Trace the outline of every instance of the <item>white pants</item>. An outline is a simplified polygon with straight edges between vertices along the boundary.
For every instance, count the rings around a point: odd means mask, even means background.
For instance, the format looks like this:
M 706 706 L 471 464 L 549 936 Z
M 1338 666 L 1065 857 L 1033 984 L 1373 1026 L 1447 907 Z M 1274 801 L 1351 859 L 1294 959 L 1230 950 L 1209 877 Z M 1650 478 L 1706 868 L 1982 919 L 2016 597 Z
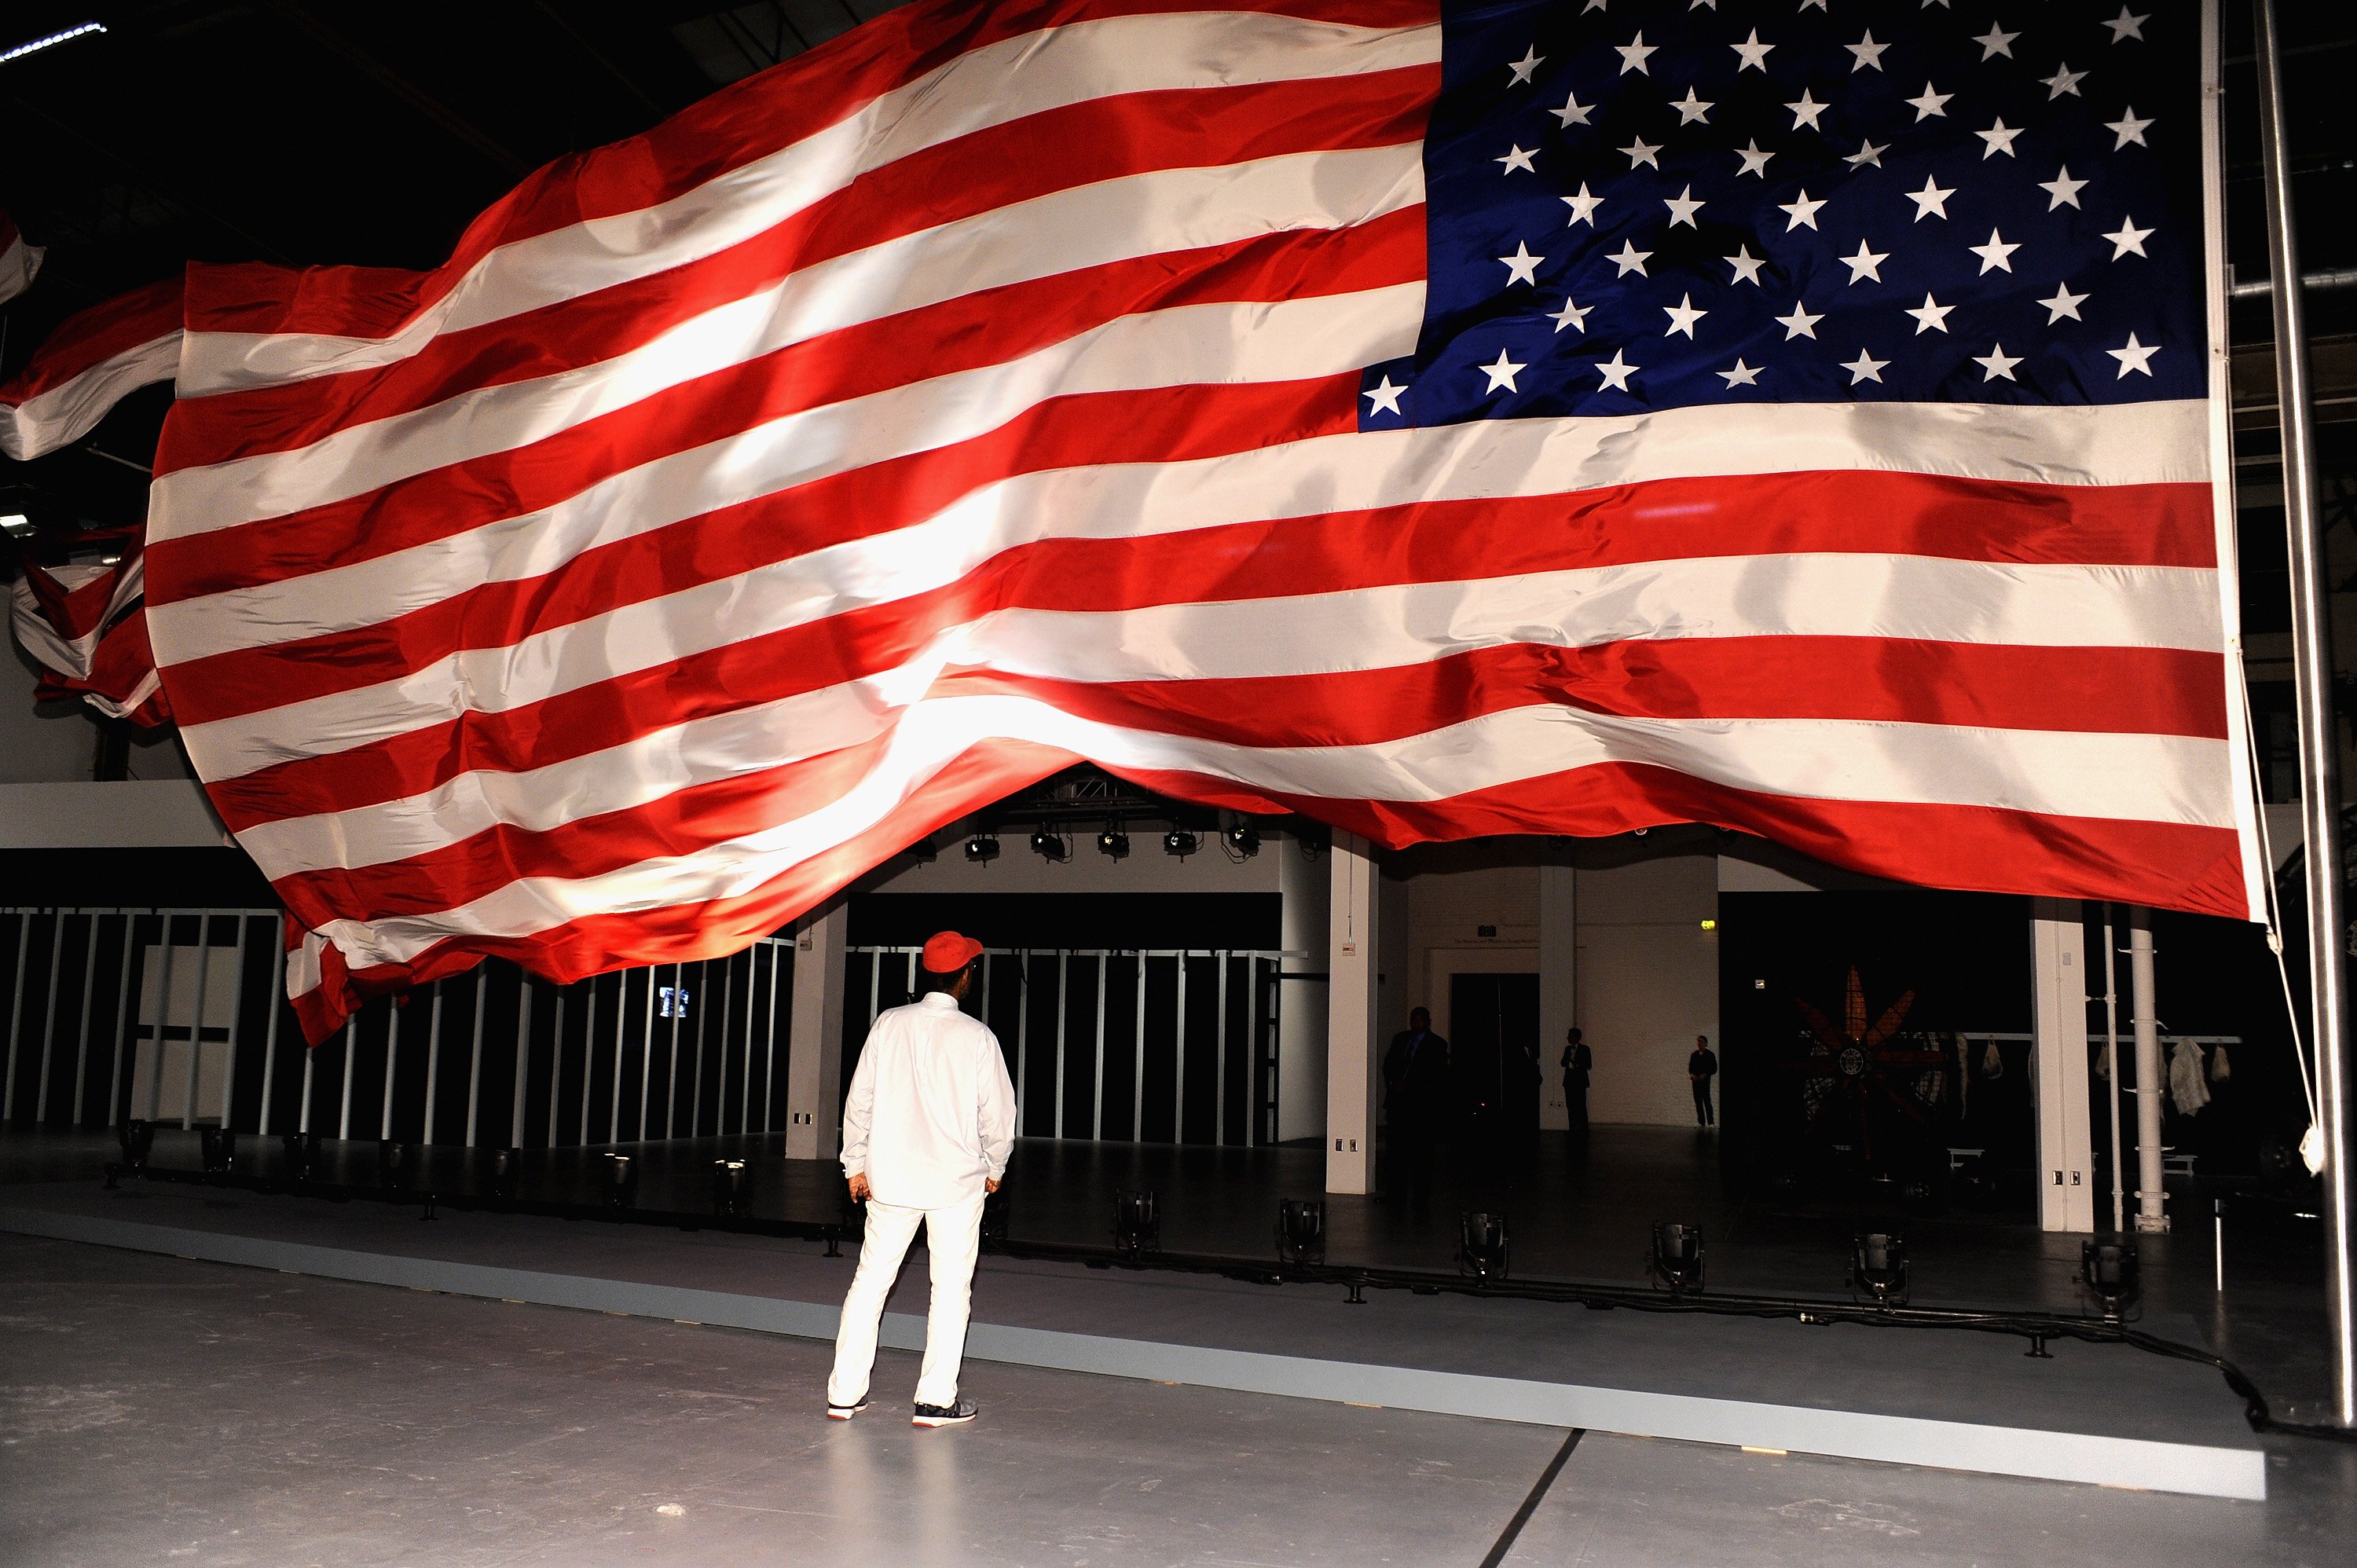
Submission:
M 947 1208 L 928 1210 L 866 1201 L 864 1234 L 856 1272 L 840 1316 L 835 1358 L 826 1393 L 830 1405 L 855 1406 L 866 1394 L 884 1306 L 920 1220 L 925 1224 L 930 1262 L 931 1294 L 925 1348 L 914 1400 L 918 1404 L 948 1406 L 955 1402 L 970 1307 L 972 1279 L 979 1251 L 979 1229 L 985 1195 L 976 1194 L 971 1200 Z

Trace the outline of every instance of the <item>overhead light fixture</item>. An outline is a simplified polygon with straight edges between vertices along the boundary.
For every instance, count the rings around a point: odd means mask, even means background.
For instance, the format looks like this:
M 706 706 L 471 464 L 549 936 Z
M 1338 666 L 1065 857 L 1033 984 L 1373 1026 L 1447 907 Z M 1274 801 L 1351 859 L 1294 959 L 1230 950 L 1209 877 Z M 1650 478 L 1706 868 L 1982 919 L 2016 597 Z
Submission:
M 1130 841 L 1126 833 L 1110 826 L 1097 835 L 1096 843 L 1101 854 L 1117 861 L 1126 857 L 1130 852 Z
M 1258 828 L 1249 822 L 1241 821 L 1230 825 L 1223 837 L 1229 849 L 1243 857 L 1251 857 L 1257 854 L 1261 846 L 1261 836 Z
M 1674 1298 L 1703 1287 L 1703 1236 L 1698 1227 L 1659 1219 L 1653 1225 L 1652 1270 L 1656 1279 L 1670 1291 Z
M 72 40 L 87 35 L 106 33 L 108 29 L 99 22 L 90 21 L 67 29 L 25 42 L 0 52 L 0 64 L 5 64 L 24 57 Z
M 32 536 L 36 531 L 29 516 L 22 512 L 0 513 L 0 531 L 13 537 L 24 538 Z
M 976 833 L 968 839 L 964 846 L 964 855 L 969 863 L 985 864 L 998 857 L 999 844 L 996 836 L 991 833 Z
M 1313 1264 L 1324 1262 L 1326 1237 L 1326 1207 L 1322 1200 L 1284 1199 L 1279 1202 L 1276 1238 L 1279 1261 L 1288 1264 Z
M 1132 1255 L 1159 1251 L 1159 1221 L 1157 1194 L 1153 1189 L 1132 1190 L 1122 1189 L 1115 1194 L 1114 1226 L 1115 1250 Z
M 1504 1215 L 1469 1211 L 1461 1217 L 1459 1270 L 1484 1283 L 1506 1278 L 1508 1271 L 1509 1240 Z
M 1053 864 L 1060 864 L 1068 859 L 1070 851 L 1061 836 L 1044 827 L 1034 831 L 1029 839 L 1030 849 L 1044 860 Z
M 1194 832 L 1175 828 L 1164 834 L 1163 846 L 1168 854 L 1183 859 L 1197 852 L 1200 847 L 1200 837 Z
M 2105 1321 L 2119 1322 L 2126 1306 L 2138 1295 L 2138 1261 L 2136 1249 L 2132 1242 L 2118 1239 L 2097 1239 L 2083 1242 L 2081 1283 L 2102 1302 Z
M 929 834 L 918 839 L 907 846 L 904 852 L 912 861 L 930 865 L 937 859 L 937 849 Z
M 1909 1294 L 1909 1267 L 1903 1238 L 1892 1233 L 1858 1233 L 1854 1240 L 1851 1287 L 1855 1291 L 1863 1291 L 1878 1305 L 1903 1305 Z

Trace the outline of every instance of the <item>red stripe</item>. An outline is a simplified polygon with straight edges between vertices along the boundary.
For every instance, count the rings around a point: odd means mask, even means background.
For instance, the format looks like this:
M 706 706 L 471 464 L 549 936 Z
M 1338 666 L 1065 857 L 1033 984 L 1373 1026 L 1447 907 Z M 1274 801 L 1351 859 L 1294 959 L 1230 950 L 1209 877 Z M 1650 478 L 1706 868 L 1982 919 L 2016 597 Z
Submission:
M 1239 600 L 1710 556 L 1844 552 L 2010 562 L 2209 566 L 2212 548 L 2207 486 L 2190 484 L 2101 488 L 2022 485 L 1869 470 L 1661 481 L 1561 497 L 1431 503 L 1117 540 L 1049 540 L 1007 551 L 968 576 L 962 593 L 920 595 L 901 605 L 908 636 L 871 645 L 887 669 L 941 627 L 999 607 L 1106 611 L 1176 603 Z M 203 722 L 393 680 L 462 650 L 506 648 L 533 634 L 759 568 L 892 525 L 903 475 L 863 470 L 591 550 L 541 579 L 490 584 L 374 627 L 219 654 L 173 666 L 170 677 L 186 722 Z M 1023 460 L 1043 467 L 1132 459 L 1186 456 L 1179 427 L 1193 428 L 1196 402 L 1116 395 L 1112 416 L 1088 417 L 1089 398 L 1018 446 Z M 957 447 L 908 460 L 914 466 L 957 461 Z M 1060 434 L 1089 450 L 1060 450 Z M 1117 431 L 1127 449 L 1107 451 Z M 1225 388 L 1201 404 L 1230 401 Z
M 798 412 L 925 379 L 1005 362 L 1129 314 L 1183 306 L 1343 295 L 1420 280 L 1424 265 L 1423 209 L 1415 208 L 1343 231 L 1295 231 L 1205 250 L 1138 259 L 985 291 L 834 332 L 696 379 L 529 445 L 437 468 L 346 500 L 238 527 L 150 544 L 150 593 L 165 605 L 378 557 L 565 501 L 602 478 Z M 1141 461 L 1163 455 L 1139 448 Z
M 111 358 L 180 331 L 182 319 L 182 281 L 176 276 L 92 306 L 67 318 L 42 343 L 15 377 L 0 387 L 0 404 L 19 405 L 38 394 L 58 390 Z
M 1118 16 L 1200 13 L 1204 0 L 1007 0 L 984 6 L 968 0 L 922 0 L 878 17 L 807 53 L 718 91 L 640 136 L 558 160 L 533 175 L 469 226 L 447 263 L 425 274 L 379 268 L 318 268 L 298 271 L 262 265 L 197 267 L 191 276 L 191 319 L 201 330 L 387 337 L 449 292 L 482 257 L 500 246 L 589 220 L 652 208 L 847 118 L 874 99 L 973 49 L 1053 27 Z M 1437 24 L 1437 0 L 1227 0 L 1217 8 L 1383 29 Z
M 1395 145 L 1416 142 L 1440 76 L 1437 65 L 1357 76 L 1126 96 L 1072 104 L 925 150 L 868 175 L 758 236 L 707 258 L 482 326 L 443 335 L 395 365 L 182 402 L 156 454 L 157 472 L 303 446 L 347 426 L 410 412 L 477 389 L 523 381 L 608 360 L 718 306 L 773 286 L 792 272 L 907 234 L 1061 190 L 1159 170 L 1216 167 L 1293 154 Z

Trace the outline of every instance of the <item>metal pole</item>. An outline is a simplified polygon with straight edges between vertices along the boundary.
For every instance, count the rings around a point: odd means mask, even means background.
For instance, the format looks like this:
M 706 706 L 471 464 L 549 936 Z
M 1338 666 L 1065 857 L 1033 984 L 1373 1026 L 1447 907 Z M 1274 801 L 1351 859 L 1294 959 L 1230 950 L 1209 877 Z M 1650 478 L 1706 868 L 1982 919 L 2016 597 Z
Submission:
M 1226 1142 L 1225 1124 L 1225 1110 L 1227 1098 L 1227 1062 L 1229 973 L 1232 958 L 1230 951 L 1223 950 L 1217 953 L 1218 970 L 1216 1041 L 1216 1072 L 1217 1094 L 1215 1112 L 1215 1144 L 1224 1146 Z
M 298 1111 L 298 1132 L 308 1133 L 311 1129 L 314 1093 L 315 1068 L 317 1047 L 307 1041 L 303 1059 L 303 1068 Z
M 26 968 L 28 956 L 29 933 L 35 911 L 27 909 L 19 912 L 19 930 L 15 969 L 12 1004 L 9 1016 L 5 1089 L 0 1090 L 0 1122 L 13 1116 L 14 1086 L 16 1071 Z
M 519 1150 L 523 1147 L 525 1122 L 533 993 L 532 975 L 525 973 L 520 976 L 520 1013 L 517 1033 L 515 1062 L 511 1097 L 511 1147 Z
M 2255 0 L 2255 48 L 2285 504 L 2290 575 L 2294 662 L 2309 907 L 2308 938 L 2323 1166 L 2326 1272 L 2333 1408 L 2341 1425 L 2357 1425 L 2357 1258 L 2352 1258 L 2352 1144 L 2348 1116 L 2348 1002 L 2343 947 L 2346 939 L 2330 628 L 2329 586 L 2315 501 L 2313 437 L 2299 267 L 2273 0 Z
M 2168 1230 L 2163 1179 L 2161 1126 L 2166 1079 L 2158 1036 L 2154 990 L 2154 959 L 2149 910 L 2131 906 L 2129 940 L 2132 1017 L 2135 1045 L 2138 1169 L 2136 1230 L 2156 1232 Z
M 339 1140 L 349 1140 L 350 1133 L 350 1118 L 359 1013 L 349 1015 L 343 1036 L 343 1057 L 341 1066 L 340 1104 L 338 1136 Z
M 89 915 L 80 1019 L 80 1036 L 70 1125 L 78 1128 L 86 1121 L 84 1098 L 92 1020 L 91 1014 L 102 916 L 97 910 Z
M 231 1007 L 223 1078 L 223 1094 L 221 1124 L 224 1132 L 231 1126 L 235 1107 L 236 1078 L 245 984 L 246 961 L 250 932 L 247 912 L 238 911 L 235 915 L 237 932 Z
M 1178 954 L 1177 1026 L 1174 1079 L 1174 1104 L 1173 1144 L 1183 1144 L 1186 1089 L 1187 1004 L 1187 965 L 1189 953 L 1182 948 Z
M 678 1069 L 680 1022 L 683 1006 L 683 963 L 675 962 L 673 966 L 673 983 L 670 1004 L 670 1024 L 666 1064 L 666 1111 L 662 1136 L 667 1141 L 676 1133 L 675 1106 Z
M 597 1015 L 597 977 L 593 976 L 584 983 L 585 999 L 583 1071 L 577 1145 L 588 1145 L 595 1055 L 595 1031 Z
M 470 1030 L 469 1069 L 465 1143 L 469 1149 L 477 1145 L 479 1111 L 488 979 L 488 968 L 479 966 Z
M 138 949 L 137 913 L 125 911 L 124 946 L 120 965 L 113 1057 L 112 1065 L 107 1125 L 117 1125 L 125 1111 L 126 1074 L 135 1036 L 131 984 L 132 961 Z
M 198 913 L 196 955 L 197 974 L 190 1026 L 190 1047 L 185 1084 L 182 1127 L 186 1131 L 193 1127 L 199 1090 L 200 1058 L 210 967 L 210 927 L 212 912 L 208 910 Z
M 1017 950 L 1018 1001 L 1017 1028 L 1017 1041 L 1016 1076 L 1017 1105 L 1016 1130 L 1018 1137 L 1026 1133 L 1028 1082 L 1028 1005 L 1030 993 L 1029 950 Z
M 765 1135 L 770 1131 L 770 1121 L 775 1101 L 774 1080 L 775 1049 L 780 994 L 779 974 L 781 954 L 787 944 L 772 938 L 768 942 L 770 964 L 769 983 L 770 1002 L 764 1044 L 763 1097 L 759 1130 Z
M 392 1125 L 402 1023 L 406 1008 L 401 1004 L 403 997 L 395 997 L 388 1000 L 388 1023 L 385 1048 L 380 1131 L 380 1139 L 390 1139 L 393 1135 Z
M 1056 1050 L 1055 1058 L 1053 1116 L 1053 1136 L 1060 1140 L 1064 1134 L 1067 1058 L 1069 952 L 1060 950 L 1057 955 Z
M 1109 976 L 1110 951 L 1101 950 L 1097 954 L 1099 971 L 1097 986 L 1094 1046 L 1094 1077 L 1092 1082 L 1092 1111 L 1091 1138 L 1096 1141 L 1102 1141 L 1104 1101 L 1104 1073 L 1106 1004 Z
M 619 1144 L 620 1096 L 623 1084 L 623 1071 L 628 971 L 618 972 L 615 1026 L 612 1047 L 608 1144 Z
M 554 996 L 552 1026 L 552 1050 L 545 1146 L 553 1149 L 558 1145 L 561 1079 L 565 1017 L 569 986 L 558 985 L 554 988 Z
M 435 1141 L 439 1049 L 443 1019 L 444 1000 L 443 983 L 437 980 L 432 985 L 432 1000 L 429 1019 L 428 1051 L 421 1137 L 420 1143 L 430 1146 Z
M 699 1010 L 694 1042 L 695 1053 L 691 1079 L 691 1119 L 689 1135 L 692 1139 L 701 1137 L 701 1096 L 704 1079 L 706 1042 L 711 1009 L 705 1007 Z M 726 1021 L 728 998 L 726 984 L 726 975 L 724 968 L 724 993 L 720 1012 L 723 1022 L 722 1054 L 725 1069 Z M 699 961 L 699 992 L 709 991 L 708 960 Z
M 148 1073 L 145 1117 L 150 1120 L 160 1119 L 160 1096 L 165 1043 L 170 1021 L 173 972 L 175 965 L 174 914 L 165 911 L 160 921 L 161 952 L 158 993 L 154 1005 L 155 1022 L 153 1026 L 155 1045 Z
M 2112 1195 L 2112 1230 L 2115 1235 L 2126 1230 L 2122 1132 L 2122 1087 L 2123 1067 L 2119 1055 L 2116 995 L 2116 942 L 2110 902 L 2104 905 L 2104 938 L 2107 1054 L 2110 1097 L 2110 1173 Z
M 750 1088 L 752 1079 L 753 1027 L 760 955 L 759 946 L 747 950 L 747 984 L 744 1011 L 743 1042 L 740 1072 L 739 1136 L 748 1136 L 752 1132 Z
M 259 1137 L 269 1134 L 274 1079 L 275 1054 L 283 1004 L 285 915 L 274 916 L 270 964 L 268 1015 L 264 1042 L 264 1058 L 257 1130 Z
M 58 993 L 68 916 L 67 910 L 60 907 L 54 921 L 52 951 L 42 1034 L 39 1048 L 40 1064 L 33 1109 L 33 1120 L 37 1126 L 43 1121 L 47 1111 L 53 1051 Z
M 645 967 L 646 992 L 644 996 L 641 1037 L 641 1079 L 638 1132 L 638 1141 L 643 1143 L 647 1139 L 651 1081 L 651 1073 L 654 1027 L 657 971 L 653 964 Z
M 1133 1087 L 1133 1142 L 1143 1142 L 1143 1101 L 1146 1058 L 1146 994 L 1149 954 L 1141 950 L 1137 956 L 1135 1016 L 1135 1063 Z

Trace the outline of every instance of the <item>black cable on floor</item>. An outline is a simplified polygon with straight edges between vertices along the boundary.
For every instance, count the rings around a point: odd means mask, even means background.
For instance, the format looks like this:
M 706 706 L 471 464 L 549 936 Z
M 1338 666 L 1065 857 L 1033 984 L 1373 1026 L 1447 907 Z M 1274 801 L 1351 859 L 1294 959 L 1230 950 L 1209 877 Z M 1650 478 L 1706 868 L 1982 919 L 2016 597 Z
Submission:
M 1509 1521 L 1480 1564 L 1480 1568 L 1499 1568 L 1583 1436 L 1586 1429 L 1570 1430 L 1566 1440 L 1536 1481 L 1516 1512 Z

